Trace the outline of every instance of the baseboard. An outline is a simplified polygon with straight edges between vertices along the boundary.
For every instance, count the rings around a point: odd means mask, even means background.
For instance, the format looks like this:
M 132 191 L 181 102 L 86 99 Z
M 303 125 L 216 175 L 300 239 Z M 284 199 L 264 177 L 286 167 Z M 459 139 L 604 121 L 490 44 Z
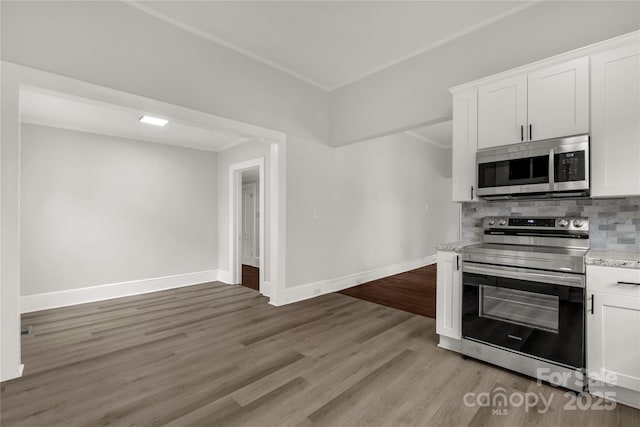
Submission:
M 231 275 L 230 271 L 218 270 L 218 281 L 220 281 L 227 284 L 232 284 Z
M 348 275 L 333 279 L 319 281 L 301 285 L 285 289 L 284 295 L 280 298 L 278 302 L 271 304 L 279 306 L 292 303 L 316 297 L 320 295 L 336 292 L 365 283 L 433 264 L 436 262 L 436 254 L 428 257 L 405 261 L 395 264 L 363 272 Z
M 636 409 L 640 409 L 640 392 L 623 388 L 621 387 L 608 385 L 596 386 L 589 384 L 589 392 L 596 396 L 601 397 L 632 407 Z
M 24 296 L 20 296 L 20 312 L 24 313 L 60 307 L 140 294 L 210 282 L 219 280 L 220 270 L 209 270 L 205 271 L 146 279 L 74 289 Z
M 460 353 L 461 351 L 461 340 L 448 337 L 441 335 L 440 334 L 439 339 L 438 347 L 453 351 Z
M 272 286 L 270 281 L 266 281 L 266 279 L 263 283 L 263 292 L 260 292 L 265 296 L 270 297 L 271 295 L 271 286 Z

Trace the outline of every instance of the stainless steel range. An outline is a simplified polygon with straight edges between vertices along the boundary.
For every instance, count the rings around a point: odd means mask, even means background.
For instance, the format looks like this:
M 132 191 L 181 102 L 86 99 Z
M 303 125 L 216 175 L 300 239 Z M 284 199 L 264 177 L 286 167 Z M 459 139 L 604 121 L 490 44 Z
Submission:
M 563 375 L 573 380 L 562 385 L 580 392 L 585 384 L 573 379 L 581 378 L 585 368 L 585 271 L 584 256 L 589 247 L 589 223 L 587 218 L 534 218 L 513 217 L 509 218 L 485 218 L 483 222 L 484 240 L 482 244 L 466 247 L 463 252 L 462 343 L 461 349 L 463 354 L 541 379 Z

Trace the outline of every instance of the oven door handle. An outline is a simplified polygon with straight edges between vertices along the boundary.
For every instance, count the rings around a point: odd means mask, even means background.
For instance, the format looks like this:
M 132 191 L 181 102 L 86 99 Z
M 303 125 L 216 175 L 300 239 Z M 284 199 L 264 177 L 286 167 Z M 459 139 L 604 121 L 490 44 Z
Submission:
M 533 271 L 521 268 L 496 266 L 485 266 L 467 262 L 463 264 L 463 273 L 472 273 L 499 277 L 540 282 L 565 286 L 585 288 L 584 277 L 580 275 L 569 274 L 565 273 L 557 273 Z

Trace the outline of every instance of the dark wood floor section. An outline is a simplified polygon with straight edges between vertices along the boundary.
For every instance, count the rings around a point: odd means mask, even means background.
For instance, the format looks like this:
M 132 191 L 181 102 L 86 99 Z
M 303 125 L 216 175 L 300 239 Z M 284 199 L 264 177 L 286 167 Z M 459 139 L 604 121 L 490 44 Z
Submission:
M 570 399 L 560 390 L 473 360 L 468 360 L 436 346 L 435 323 L 432 319 L 334 293 L 283 307 L 268 305 L 268 299 L 245 287 L 212 283 L 184 288 L 27 314 L 22 323 L 34 325 L 34 335 L 23 336 L 23 360 L 26 364 L 25 377 L 1 384 L 1 422 L 3 427 L 20 426 L 221 426 L 472 426 L 640 426 L 640 411 L 620 405 L 613 411 L 567 411 L 562 408 Z M 491 407 L 463 404 L 465 393 L 489 393 L 502 387 L 508 393 L 541 392 L 552 405 L 546 413 L 520 406 L 501 407 L 505 415 L 494 414 Z
M 242 265 L 242 285 L 255 290 L 259 290 L 259 268 L 243 264 Z
M 436 310 L 436 264 L 435 264 L 370 282 L 341 291 L 340 293 L 395 308 L 412 313 L 428 317 L 435 318 Z

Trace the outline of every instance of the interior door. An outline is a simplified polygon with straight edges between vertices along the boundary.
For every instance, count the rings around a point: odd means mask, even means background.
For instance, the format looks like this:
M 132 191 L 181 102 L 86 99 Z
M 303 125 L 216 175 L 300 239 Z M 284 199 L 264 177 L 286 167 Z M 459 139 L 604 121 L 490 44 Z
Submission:
M 258 223 L 258 202 L 257 187 L 256 183 L 251 183 L 242 185 L 242 263 L 246 265 L 250 265 L 255 267 L 259 267 L 259 253 L 258 249 L 259 245 L 258 234 L 259 236 Z
M 537 140 L 588 133 L 589 129 L 589 57 L 584 57 L 578 59 L 532 72 L 528 74 L 528 134 L 529 140 Z
M 478 89 L 478 149 L 499 146 L 526 141 L 527 135 L 526 129 L 527 117 L 527 75 L 523 74 L 484 85 Z

